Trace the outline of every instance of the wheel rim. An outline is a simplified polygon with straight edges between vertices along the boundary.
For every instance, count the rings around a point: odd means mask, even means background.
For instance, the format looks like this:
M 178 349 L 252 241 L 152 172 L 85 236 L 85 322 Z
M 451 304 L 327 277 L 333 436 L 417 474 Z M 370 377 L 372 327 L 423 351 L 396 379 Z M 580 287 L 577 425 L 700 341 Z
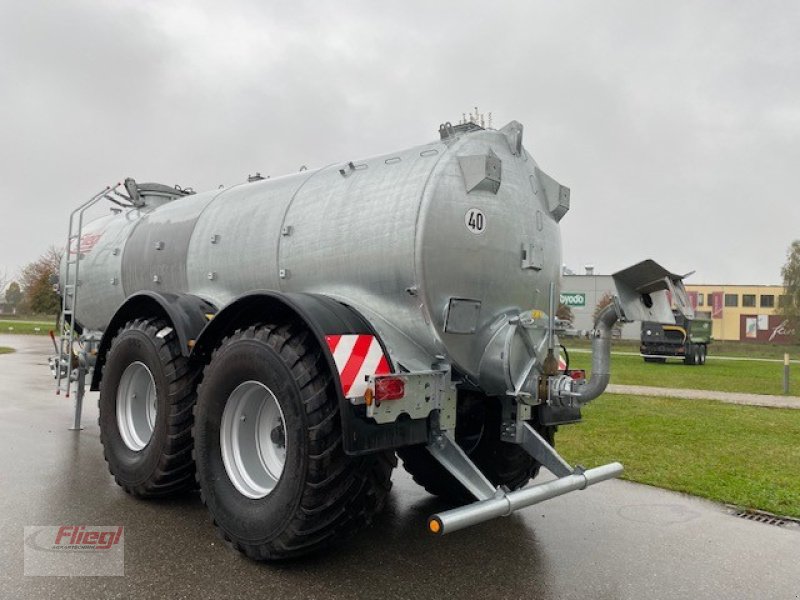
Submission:
M 257 381 L 246 381 L 238 386 L 230 395 L 224 408 L 220 432 L 220 442 L 223 461 L 229 479 L 240 493 L 251 499 L 263 498 L 270 494 L 277 484 L 283 471 L 286 457 L 286 430 L 284 416 L 276 397 L 268 387 Z
M 134 451 L 141 451 L 149 443 L 155 426 L 157 411 L 157 396 L 155 383 L 152 373 L 144 363 L 137 361 L 129 365 L 122 374 L 117 393 L 117 419 L 118 427 L 122 440 L 128 448 Z

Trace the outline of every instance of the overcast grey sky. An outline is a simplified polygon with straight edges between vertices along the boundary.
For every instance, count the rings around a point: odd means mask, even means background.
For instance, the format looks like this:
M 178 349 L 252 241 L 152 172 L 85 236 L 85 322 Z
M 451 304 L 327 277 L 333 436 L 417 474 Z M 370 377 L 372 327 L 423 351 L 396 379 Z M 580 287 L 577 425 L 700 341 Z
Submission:
M 778 283 L 786 249 L 800 233 L 800 209 L 796 198 L 800 156 L 800 2 L 587 2 L 384 2 L 152 1 L 0 0 L 0 269 L 13 271 L 55 243 L 63 245 L 69 211 L 95 190 L 126 177 L 204 189 L 238 182 L 254 171 L 274 175 L 399 149 L 436 139 L 440 122 L 457 119 L 475 105 L 494 114 L 495 127 L 515 118 L 525 125 L 525 144 L 541 167 L 572 190 L 572 209 L 562 222 L 565 264 L 576 270 L 590 262 L 606 274 L 649 256 L 676 271 L 697 270 L 689 283 Z

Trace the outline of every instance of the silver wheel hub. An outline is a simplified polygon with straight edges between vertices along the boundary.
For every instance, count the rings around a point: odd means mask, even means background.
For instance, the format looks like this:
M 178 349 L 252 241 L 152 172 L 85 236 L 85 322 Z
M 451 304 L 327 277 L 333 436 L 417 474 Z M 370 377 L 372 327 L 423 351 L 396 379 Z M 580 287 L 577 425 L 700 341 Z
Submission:
M 271 390 L 261 382 L 247 381 L 238 386 L 229 396 L 223 412 L 220 433 L 220 442 L 222 457 L 227 474 L 234 487 L 243 495 L 252 499 L 263 498 L 273 491 L 279 480 L 284 468 L 286 456 L 286 430 L 284 417 L 277 399 Z
M 152 374 L 147 366 L 139 360 L 130 364 L 123 372 L 117 391 L 116 408 L 118 428 L 123 441 L 128 448 L 134 451 L 140 451 L 149 443 L 155 426 L 157 410 L 157 398 L 155 382 Z

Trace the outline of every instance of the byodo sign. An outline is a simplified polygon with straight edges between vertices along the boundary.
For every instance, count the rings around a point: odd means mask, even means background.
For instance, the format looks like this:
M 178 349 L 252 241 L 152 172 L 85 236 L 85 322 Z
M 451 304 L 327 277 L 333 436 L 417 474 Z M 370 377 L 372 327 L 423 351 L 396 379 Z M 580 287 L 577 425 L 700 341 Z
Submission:
M 568 292 L 562 292 L 560 295 L 560 302 L 565 305 L 569 307 L 586 307 L 586 293 Z

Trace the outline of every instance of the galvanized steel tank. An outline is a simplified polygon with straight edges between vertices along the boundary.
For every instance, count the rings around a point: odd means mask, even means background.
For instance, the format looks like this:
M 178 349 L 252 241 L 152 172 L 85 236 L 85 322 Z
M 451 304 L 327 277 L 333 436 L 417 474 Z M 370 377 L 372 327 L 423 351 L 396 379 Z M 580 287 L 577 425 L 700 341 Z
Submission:
M 501 393 L 528 365 L 543 360 L 544 334 L 508 323 L 522 311 L 533 309 L 548 310 L 549 287 L 560 279 L 561 243 L 558 222 L 569 208 L 569 191 L 542 172 L 522 145 L 522 125 L 513 121 L 498 131 L 473 126 L 441 126 L 439 141 L 406 150 L 281 177 L 240 184 L 230 188 L 183 196 L 162 186 L 141 186 L 146 206 L 95 220 L 84 228 L 77 320 L 87 328 L 103 330 L 126 297 L 141 290 L 192 293 L 221 307 L 243 292 L 259 289 L 326 294 L 354 307 L 372 322 L 396 362 L 408 370 L 424 370 L 443 360 L 489 393 Z

